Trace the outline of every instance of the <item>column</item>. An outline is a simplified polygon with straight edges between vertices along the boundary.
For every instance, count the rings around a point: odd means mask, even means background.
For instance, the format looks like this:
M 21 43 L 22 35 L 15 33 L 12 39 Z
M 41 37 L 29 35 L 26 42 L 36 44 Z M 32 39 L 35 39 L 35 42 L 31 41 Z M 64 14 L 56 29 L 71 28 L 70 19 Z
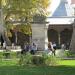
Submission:
M 60 32 L 58 30 L 58 41 L 59 47 L 61 42 L 60 39 Z
M 32 24 L 32 42 L 35 42 L 37 44 L 38 48 L 38 50 L 44 50 L 45 48 L 45 34 L 44 25 L 46 24 L 42 24 L 36 23 L 38 24 Z
M 48 37 L 47 32 L 48 34 L 48 25 L 45 25 L 45 50 L 48 50 Z

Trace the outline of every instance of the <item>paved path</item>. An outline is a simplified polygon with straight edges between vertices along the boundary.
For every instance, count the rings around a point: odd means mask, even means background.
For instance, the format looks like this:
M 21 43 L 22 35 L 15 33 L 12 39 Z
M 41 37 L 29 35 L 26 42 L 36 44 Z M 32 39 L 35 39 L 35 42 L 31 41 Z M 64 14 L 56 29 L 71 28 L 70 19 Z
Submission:
M 21 49 L 10 49 L 11 52 L 16 52 L 21 51 Z M 1 48 L 0 52 L 2 52 L 6 50 L 2 49 Z

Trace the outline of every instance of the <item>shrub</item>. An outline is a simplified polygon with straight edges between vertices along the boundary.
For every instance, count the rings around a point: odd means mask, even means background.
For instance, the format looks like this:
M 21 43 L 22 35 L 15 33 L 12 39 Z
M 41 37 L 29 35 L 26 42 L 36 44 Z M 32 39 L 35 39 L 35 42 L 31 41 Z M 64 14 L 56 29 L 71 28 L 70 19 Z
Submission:
M 48 55 L 47 53 L 43 53 L 42 56 L 33 56 L 32 61 L 33 64 L 38 65 L 49 65 L 47 66 L 53 65 L 51 66 L 57 65 L 57 64 L 59 60 L 59 59 L 52 55 Z
M 70 49 L 67 53 L 68 55 L 66 56 L 70 57 L 75 58 L 75 51 L 70 51 Z
M 21 55 L 19 62 L 19 65 L 28 65 L 26 64 L 30 65 L 28 64 L 35 65 L 49 65 L 47 66 L 53 65 L 51 66 L 57 65 L 57 63 L 58 59 L 54 56 L 53 55 L 49 55 L 46 53 L 42 53 L 44 54 L 37 56 L 39 55 L 32 55 L 29 53 L 25 53 L 27 54 Z
M 53 65 L 51 66 L 56 65 L 57 65 L 57 64 L 59 60 L 59 59 L 55 57 L 57 56 L 52 55 L 48 55 L 47 53 L 43 53 L 43 56 L 42 54 L 44 61 L 45 65 L 49 65 L 47 66 Z
M 44 64 L 44 60 L 42 56 L 33 56 L 32 61 L 33 64 L 38 65 L 43 65 Z
M 69 50 L 65 50 L 64 55 L 65 53 L 65 57 L 70 57 L 70 55 L 71 55 Z
M 3 50 L 3 54 L 4 58 L 9 59 L 10 57 L 10 51 L 9 50 L 5 50 L 4 52 Z
M 4 56 L 3 57 L 3 52 L 0 52 L 0 58 L 1 60 Z
M 24 65 L 33 63 L 32 62 L 32 56 L 29 52 L 25 54 L 22 54 L 19 61 L 19 65 Z
M 42 52 L 42 55 L 37 56 L 39 55 L 34 55 L 32 59 L 32 63 L 36 65 L 45 65 L 45 62 L 48 56 L 48 54 L 44 52 L 43 54 Z
M 45 63 L 45 64 L 50 66 L 51 65 L 53 66 L 58 64 L 57 63 L 58 60 L 55 56 L 49 55 L 46 60 Z
M 17 52 L 11 52 L 11 58 L 17 58 Z

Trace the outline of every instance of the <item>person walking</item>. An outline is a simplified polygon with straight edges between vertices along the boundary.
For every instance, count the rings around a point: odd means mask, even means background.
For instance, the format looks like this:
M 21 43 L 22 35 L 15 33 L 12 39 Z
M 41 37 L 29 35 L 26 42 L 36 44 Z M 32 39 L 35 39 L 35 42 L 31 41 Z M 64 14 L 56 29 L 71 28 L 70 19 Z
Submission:
M 55 57 L 55 48 L 54 50 L 52 42 L 49 42 L 48 46 L 50 51 L 52 51 L 52 53 Z

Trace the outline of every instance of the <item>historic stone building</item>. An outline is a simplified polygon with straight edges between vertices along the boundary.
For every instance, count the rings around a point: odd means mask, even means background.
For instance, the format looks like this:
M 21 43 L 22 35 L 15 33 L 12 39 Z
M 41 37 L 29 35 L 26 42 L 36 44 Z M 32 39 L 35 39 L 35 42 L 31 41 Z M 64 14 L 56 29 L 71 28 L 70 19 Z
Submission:
M 72 8 L 70 4 L 69 4 L 67 0 L 60 0 L 60 1 L 54 12 L 53 11 L 52 15 L 48 20 L 50 23 L 48 29 L 48 41 L 56 42 L 58 46 L 61 46 L 61 44 L 65 44 L 65 45 L 69 44 L 70 45 L 72 34 L 73 30 L 73 26 L 74 18 L 72 16 Z
M 52 13 L 50 17 L 47 18 L 46 23 L 42 23 L 38 24 L 38 23 L 32 25 L 32 41 L 37 43 L 38 45 L 38 49 L 43 50 L 45 49 L 45 51 L 48 47 L 48 43 L 49 41 L 54 42 L 56 43 L 58 47 L 62 44 L 64 43 L 67 47 L 67 43 L 69 47 L 71 50 L 74 50 L 74 43 L 73 43 L 75 39 L 73 38 L 75 37 L 74 30 L 75 30 L 74 27 L 74 18 L 73 13 L 74 15 L 73 9 L 71 4 L 67 2 L 69 1 L 65 0 L 60 0 L 60 1 L 53 13 Z

